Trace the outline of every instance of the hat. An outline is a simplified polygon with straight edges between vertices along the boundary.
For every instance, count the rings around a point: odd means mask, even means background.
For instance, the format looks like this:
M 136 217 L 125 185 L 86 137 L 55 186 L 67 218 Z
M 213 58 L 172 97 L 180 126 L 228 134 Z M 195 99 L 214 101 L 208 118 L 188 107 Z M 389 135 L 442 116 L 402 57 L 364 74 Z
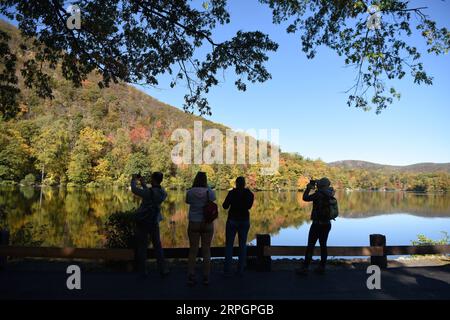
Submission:
M 328 178 L 324 177 L 319 180 L 318 179 L 317 186 L 318 188 L 322 188 L 329 187 L 331 184 L 330 180 Z

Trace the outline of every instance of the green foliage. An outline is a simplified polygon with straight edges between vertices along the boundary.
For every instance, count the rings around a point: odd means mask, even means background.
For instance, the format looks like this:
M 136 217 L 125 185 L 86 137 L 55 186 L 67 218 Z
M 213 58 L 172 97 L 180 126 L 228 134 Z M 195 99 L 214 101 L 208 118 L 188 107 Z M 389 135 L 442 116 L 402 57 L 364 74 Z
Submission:
M 85 127 L 80 132 L 79 137 L 71 154 L 67 172 L 70 181 L 79 184 L 85 184 L 96 179 L 103 180 L 107 177 L 105 175 L 108 170 L 109 165 L 107 160 L 101 158 L 105 155 L 107 142 L 106 138 L 100 130 L 93 129 L 89 127 Z
M 144 154 L 140 152 L 137 152 L 130 155 L 126 164 L 125 167 L 124 173 L 131 177 L 132 174 L 139 174 L 145 178 L 149 178 L 152 172 L 151 169 L 151 165 L 149 157 Z
M 0 180 L 19 180 L 29 172 L 29 149 L 18 131 L 11 128 L 0 121 Z
M 40 247 L 44 241 L 42 240 L 46 231 L 46 226 L 35 226 L 31 223 L 27 223 L 21 227 L 21 228 L 11 235 L 10 243 L 11 245 L 30 246 Z
M 25 86 L 44 98 L 54 97 L 50 75 L 56 72 L 79 87 L 88 77 L 91 72 L 98 72 L 101 76 L 98 85 L 101 89 L 119 81 L 157 85 L 159 76 L 169 73 L 172 77 L 170 84 L 172 88 L 180 82 L 187 85 L 188 91 L 185 98 L 185 110 L 196 110 L 203 114 L 210 113 L 210 108 L 204 94 L 219 83 L 218 76 L 229 67 L 236 71 L 236 86 L 238 90 L 245 90 L 246 82 L 264 82 L 271 77 L 264 64 L 268 59 L 268 53 L 277 49 L 278 45 L 270 40 L 268 36 L 259 31 L 249 32 L 239 31 L 227 39 L 220 41 L 213 36 L 213 30 L 220 25 L 229 24 L 230 16 L 226 9 L 226 0 L 211 1 L 207 8 L 197 9 L 195 3 L 189 0 L 175 1 L 106 1 L 98 0 L 76 2 L 82 13 L 82 29 L 73 31 L 60 22 L 68 16 L 62 1 L 54 1 L 50 4 L 37 2 L 32 5 L 26 0 L 0 2 L 0 15 L 20 21 L 19 27 L 29 41 L 19 41 L 16 52 L 11 50 L 10 35 L 6 32 L 0 32 L 0 60 L 6 67 L 0 75 L 2 87 L 0 98 L 0 116 L 10 118 L 19 112 L 18 103 L 20 90 L 16 85 L 20 81 L 16 76 L 18 56 L 25 59 L 20 67 Z M 97 101 L 93 111 L 94 117 L 102 117 L 106 110 L 102 101 Z M 31 56 L 25 53 L 32 48 L 37 53 Z M 202 55 L 195 54 L 202 47 Z
M 20 184 L 26 186 L 31 186 L 35 184 L 36 183 L 36 179 L 34 175 L 32 174 L 27 174 L 24 179 L 21 180 Z
M 36 159 L 35 165 L 37 170 L 44 170 L 44 171 L 50 179 L 58 182 L 66 180 L 66 164 L 69 160 L 69 135 L 64 121 L 56 121 L 43 128 L 33 138 L 32 144 L 33 154 Z
M 434 240 L 429 238 L 422 234 L 419 234 L 417 240 L 413 240 L 412 243 L 414 245 L 449 245 L 450 243 L 450 237 L 448 233 L 444 231 L 440 231 L 443 235 L 443 237 L 442 238 L 438 240 Z
M 125 167 L 129 157 L 132 152 L 132 143 L 128 131 L 122 128 L 118 128 L 116 132 L 114 141 L 113 141 L 111 149 L 105 158 L 109 161 L 112 177 L 115 179 L 120 179 Z
M 353 86 L 348 89 L 348 105 L 368 110 L 374 105 L 378 114 L 395 100 L 400 98 L 400 94 L 387 83 L 402 78 L 408 73 L 415 84 L 432 84 L 432 77 L 427 74 L 421 60 L 421 51 L 408 40 L 414 31 L 426 40 L 427 48 L 426 52 L 438 55 L 447 53 L 450 47 L 450 32 L 445 28 L 439 28 L 436 24 L 426 13 L 426 7 L 415 7 L 413 2 L 404 0 L 373 1 L 369 2 L 363 1 L 281 0 L 260 0 L 261 3 L 268 4 L 273 12 L 273 20 L 275 24 L 287 23 L 287 33 L 300 33 L 302 49 L 309 59 L 314 58 L 318 47 L 325 46 L 331 49 L 344 58 L 345 65 L 354 66 L 356 73 L 356 81 Z M 369 8 L 370 4 L 377 5 L 381 19 L 379 25 L 373 29 L 368 28 Z
M 72 152 L 71 159 L 68 165 L 68 169 L 67 173 L 70 181 L 76 184 L 86 184 L 90 182 L 91 176 L 91 171 L 92 169 L 90 160 L 88 154 L 81 152 Z
M 135 248 L 135 242 L 134 233 L 135 225 L 133 215 L 133 211 L 129 211 L 125 212 L 118 212 L 114 213 L 109 216 L 104 228 L 104 232 L 106 237 L 106 242 L 105 246 L 109 248 Z
M 436 245 L 450 245 L 450 237 L 448 233 L 444 231 L 440 231 L 443 235 L 442 239 L 434 240 L 430 238 L 429 238 L 422 234 L 417 235 L 417 240 L 415 240 L 411 241 L 413 245 L 419 246 Z M 415 255 L 411 255 L 414 257 L 419 257 L 421 256 Z M 425 255 L 428 256 L 434 256 L 432 255 Z
M 120 81 L 157 85 L 162 74 L 171 74 L 170 87 L 183 83 L 187 88 L 184 108 L 189 111 L 197 109 L 202 114 L 211 114 L 210 107 L 205 95 L 211 88 L 219 83 L 218 75 L 228 68 L 234 69 L 236 76 L 235 84 L 238 90 L 246 90 L 247 83 L 267 81 L 271 76 L 265 65 L 269 53 L 277 50 L 278 45 L 260 31 L 239 32 L 222 41 L 215 40 L 214 31 L 219 25 L 229 24 L 231 18 L 224 0 L 204 2 L 200 9 L 196 1 L 107 1 L 97 0 L 76 2 L 83 14 L 82 28 L 76 31 L 67 29 L 61 22 L 67 15 L 63 2 L 55 1 L 51 4 L 37 2 L 32 5 L 26 0 L 3 1 L 0 5 L 0 15 L 20 21 L 19 28 L 27 38 L 21 40 L 16 29 L 7 26 L 0 30 L 0 63 L 4 66 L 0 73 L 0 115 L 7 120 L 20 113 L 25 89 L 16 85 L 21 82 L 38 97 L 57 98 L 53 91 L 52 74 L 57 71 L 58 75 L 78 86 L 88 79 L 90 73 L 96 71 L 102 76 L 97 82 L 100 89 Z M 426 41 L 426 53 L 439 55 L 448 53 L 450 46 L 450 33 L 447 28 L 441 28 L 427 15 L 424 7 L 417 7 L 405 0 L 373 1 L 369 3 L 362 1 L 285 0 L 259 0 L 272 9 L 274 24 L 288 23 L 286 29 L 288 33 L 300 33 L 302 49 L 309 59 L 315 58 L 318 46 L 327 46 L 343 57 L 346 65 L 355 66 L 356 82 L 348 91 L 348 105 L 368 110 L 374 105 L 377 114 L 401 96 L 388 82 L 404 78 L 409 73 L 413 83 L 432 84 L 432 77 L 427 74 L 421 59 L 423 53 L 409 40 L 414 31 Z M 94 119 L 101 119 L 107 112 L 106 103 L 92 92 L 86 99 L 94 104 L 91 115 Z M 377 5 L 382 17 L 379 27 L 370 30 L 367 25 L 370 4 Z M 207 48 L 201 59 L 197 53 L 199 48 Z M 36 51 L 35 55 L 27 54 L 30 49 Z M 16 76 L 21 69 L 21 78 Z
M 18 78 L 16 74 L 17 58 L 15 54 L 11 50 L 9 43 L 12 36 L 3 30 L 0 30 L 0 64 L 2 67 L 0 70 L 0 118 L 8 119 L 14 117 L 19 111 L 19 99 L 20 89 L 16 85 L 18 81 Z
M 150 164 L 153 171 L 159 171 L 163 173 L 167 178 L 171 175 L 173 167 L 172 162 L 170 155 L 171 150 L 170 146 L 162 141 L 152 137 L 148 144 L 147 151 L 149 158 Z
M 170 139 L 173 130 L 180 128 L 193 129 L 193 121 L 203 121 L 203 128 L 214 128 L 224 132 L 226 127 L 189 114 L 160 102 L 128 85 L 114 84 L 100 90 L 96 84 L 102 79 L 94 74 L 90 74 L 79 88 L 54 72 L 52 79 L 54 100 L 43 99 L 21 84 L 23 99 L 21 111 L 15 118 L 9 121 L 0 121 L 0 184 L 13 184 L 20 181 L 28 174 L 34 175 L 39 180 L 44 176 L 42 183 L 46 185 L 88 185 L 92 188 L 112 184 L 123 186 L 129 184 L 130 175 L 138 172 L 147 177 L 154 171 L 164 172 L 163 185 L 167 188 L 185 189 L 191 186 L 195 175 L 200 170 L 207 172 L 209 184 L 217 189 L 228 189 L 232 187 L 237 176 L 244 175 L 252 190 L 302 190 L 311 178 L 329 177 L 337 189 L 400 190 L 427 192 L 448 192 L 450 188 L 450 176 L 448 172 L 412 172 L 342 168 L 332 167 L 319 160 L 306 159 L 299 154 L 281 153 L 279 172 L 272 176 L 261 175 L 261 165 L 174 165 L 170 155 L 174 144 Z M 21 41 L 17 29 L 1 23 L 1 27 L 13 35 L 9 44 L 16 49 Z

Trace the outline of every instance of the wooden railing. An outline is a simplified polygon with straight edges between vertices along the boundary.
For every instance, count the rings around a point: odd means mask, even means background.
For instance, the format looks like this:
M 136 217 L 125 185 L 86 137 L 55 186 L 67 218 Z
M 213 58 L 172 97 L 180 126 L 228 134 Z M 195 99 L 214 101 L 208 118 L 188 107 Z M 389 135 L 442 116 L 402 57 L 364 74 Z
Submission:
M 336 247 L 328 247 L 328 256 L 379 256 L 381 257 L 385 255 L 418 255 L 441 254 L 450 254 L 450 245 L 432 245 L 410 246 L 403 245 L 405 246 L 372 246 Z M 266 246 L 264 249 L 264 256 L 305 256 L 306 246 Z M 314 256 L 320 256 L 320 248 L 316 247 L 314 250 Z
M 97 249 L 85 248 L 73 248 L 35 247 L 13 246 L 8 245 L 7 237 L 4 233 L 0 240 L 0 264 L 6 264 L 7 257 L 30 257 L 76 259 L 109 260 L 118 261 L 132 261 L 134 258 L 134 249 L 119 249 L 101 248 Z M 387 255 L 414 255 L 437 254 L 450 254 L 450 245 L 397 246 L 386 246 L 386 237 L 382 235 L 370 235 L 370 246 L 354 246 L 338 247 L 334 246 L 328 247 L 328 256 L 371 256 L 371 263 L 383 267 L 387 267 Z M 264 235 L 257 235 L 257 245 L 248 247 L 247 255 L 250 257 L 256 257 L 257 269 L 261 271 L 271 271 L 271 256 L 305 256 L 306 246 L 271 246 L 271 242 L 270 235 Z M 187 258 L 189 249 L 187 248 L 166 248 L 163 252 L 167 258 Z M 223 257 L 225 254 L 225 247 L 213 247 L 211 250 L 211 257 Z M 320 256 L 320 248 L 316 247 L 313 253 L 314 256 Z M 154 253 L 153 248 L 148 250 L 149 258 L 154 258 Z M 238 248 L 233 248 L 233 255 L 238 256 Z
M 382 246 L 373 246 L 375 247 L 364 246 L 338 247 L 333 246 L 327 248 L 328 254 L 330 256 L 384 256 L 384 250 Z M 304 256 L 306 251 L 307 246 L 265 246 L 264 251 L 264 256 Z M 320 256 L 320 248 L 316 247 L 314 250 L 314 256 Z

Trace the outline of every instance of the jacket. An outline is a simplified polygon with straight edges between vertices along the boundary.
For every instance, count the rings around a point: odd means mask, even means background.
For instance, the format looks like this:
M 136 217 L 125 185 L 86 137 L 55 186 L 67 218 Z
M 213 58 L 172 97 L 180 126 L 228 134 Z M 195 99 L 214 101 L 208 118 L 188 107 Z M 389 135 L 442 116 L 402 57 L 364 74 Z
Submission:
M 163 219 L 161 212 L 161 205 L 163 201 L 167 198 L 167 194 L 163 187 L 153 187 L 149 188 L 145 185 L 142 186 L 142 188 L 138 188 L 134 179 L 131 182 L 131 191 L 136 195 L 142 198 L 142 202 L 141 203 L 140 208 L 150 207 L 153 204 L 157 208 L 158 212 L 158 222 L 162 221 Z
M 303 201 L 309 202 L 313 201 L 313 206 L 310 219 L 314 222 L 325 223 L 331 223 L 329 219 L 324 219 L 322 214 L 324 206 L 329 204 L 325 203 L 329 200 L 329 197 L 334 195 L 334 189 L 330 188 L 322 190 L 319 190 L 312 194 L 309 194 L 310 190 L 308 187 L 304 192 L 303 197 Z
M 214 191 L 210 188 L 199 187 L 195 187 L 188 190 L 186 194 L 186 203 L 190 205 L 189 208 L 189 213 L 188 215 L 189 221 L 196 222 L 203 222 L 203 209 L 207 202 L 207 191 L 209 194 L 209 200 L 214 201 L 216 200 L 216 196 Z
M 253 193 L 247 188 L 240 190 L 235 188 L 230 191 L 227 195 L 222 205 L 224 209 L 229 209 L 228 215 L 228 219 L 233 220 L 237 220 L 241 221 L 245 220 L 249 220 L 249 210 L 253 206 L 254 197 Z

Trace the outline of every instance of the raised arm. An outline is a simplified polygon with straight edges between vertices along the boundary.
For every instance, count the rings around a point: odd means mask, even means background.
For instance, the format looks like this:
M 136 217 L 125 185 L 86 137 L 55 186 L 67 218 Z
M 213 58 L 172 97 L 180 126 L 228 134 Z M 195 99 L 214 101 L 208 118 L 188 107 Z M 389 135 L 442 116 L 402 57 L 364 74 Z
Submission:
M 313 187 L 308 184 L 303 194 L 303 201 L 310 202 L 315 200 L 317 196 L 317 193 L 312 194 L 312 195 L 309 194 L 312 188 Z
M 252 208 L 254 201 L 254 195 L 250 190 L 248 198 L 247 207 L 248 210 Z
M 222 205 L 222 206 L 225 210 L 229 209 L 231 202 L 230 204 L 231 199 L 229 198 L 231 198 L 230 193 L 231 195 L 231 191 L 229 192 L 228 193 Z
M 136 179 L 132 178 L 131 181 L 131 191 L 136 195 L 142 197 L 144 197 L 145 192 L 144 189 L 138 188 L 136 184 Z

